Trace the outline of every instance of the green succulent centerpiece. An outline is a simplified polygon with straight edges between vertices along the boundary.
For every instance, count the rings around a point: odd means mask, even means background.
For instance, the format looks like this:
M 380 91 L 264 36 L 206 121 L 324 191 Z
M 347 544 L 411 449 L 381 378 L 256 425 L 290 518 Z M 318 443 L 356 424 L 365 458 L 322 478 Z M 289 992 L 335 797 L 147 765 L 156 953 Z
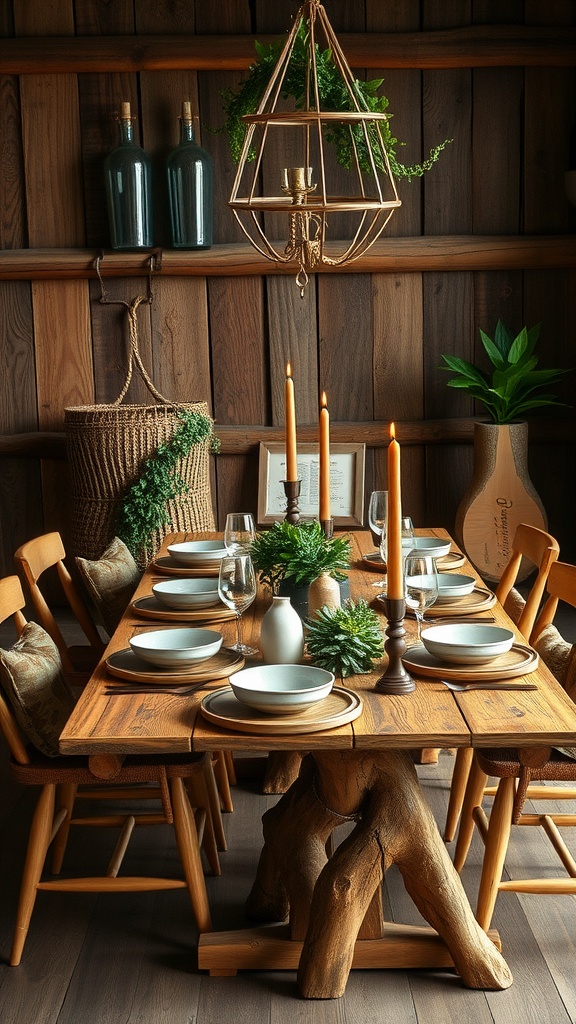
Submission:
M 351 675 L 371 671 L 373 662 L 381 658 L 384 652 L 383 639 L 377 614 L 364 600 L 354 601 L 348 600 L 340 608 L 322 608 L 312 617 L 306 620 L 306 643 L 308 655 L 313 663 L 319 667 L 329 670 L 339 677 L 345 678 Z
M 304 521 L 296 525 L 285 521 L 275 523 L 269 530 L 257 534 L 250 550 L 254 566 L 262 582 L 275 592 L 281 582 L 286 580 L 297 586 L 308 586 L 324 572 L 338 580 L 346 579 L 344 570 L 349 569 L 351 544 L 346 535 L 327 539 L 319 522 L 315 520 Z
M 491 375 L 470 362 L 455 356 L 443 354 L 444 365 L 440 369 L 452 371 L 456 375 L 447 382 L 449 386 L 467 391 L 470 396 L 483 404 L 495 424 L 507 424 L 519 419 L 532 410 L 541 407 L 563 405 L 554 394 L 545 390 L 570 370 L 566 369 L 537 369 L 538 358 L 534 353 L 540 330 L 540 324 L 530 328 L 525 327 L 514 337 L 499 319 L 492 340 L 483 330 L 479 331 L 483 346 L 493 367 Z

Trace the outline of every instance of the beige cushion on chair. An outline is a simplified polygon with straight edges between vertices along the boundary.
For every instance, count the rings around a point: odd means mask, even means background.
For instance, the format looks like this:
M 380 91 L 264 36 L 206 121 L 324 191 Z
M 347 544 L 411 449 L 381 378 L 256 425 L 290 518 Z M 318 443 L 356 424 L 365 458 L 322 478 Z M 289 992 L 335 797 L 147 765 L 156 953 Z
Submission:
M 548 624 L 534 644 L 534 648 L 539 654 L 544 662 L 561 684 L 572 700 L 576 702 L 576 644 L 572 645 L 565 640 L 553 624 Z M 555 748 L 570 757 L 576 759 L 576 746 L 567 748 Z
M 19 640 L 8 650 L 0 649 L 0 682 L 20 727 L 26 738 L 42 753 L 51 757 L 59 755 L 58 743 L 60 735 L 75 705 L 74 697 L 62 673 L 60 657 L 57 647 L 43 628 L 33 621 L 25 625 Z
M 75 560 L 79 571 L 89 593 L 102 619 L 105 628 L 111 637 L 115 630 L 141 578 L 140 572 L 130 551 L 121 539 L 115 536 L 99 560 L 94 561 L 77 556 Z
M 511 619 L 517 624 L 524 609 L 526 602 L 524 598 L 516 588 L 512 587 L 503 605 L 504 609 Z

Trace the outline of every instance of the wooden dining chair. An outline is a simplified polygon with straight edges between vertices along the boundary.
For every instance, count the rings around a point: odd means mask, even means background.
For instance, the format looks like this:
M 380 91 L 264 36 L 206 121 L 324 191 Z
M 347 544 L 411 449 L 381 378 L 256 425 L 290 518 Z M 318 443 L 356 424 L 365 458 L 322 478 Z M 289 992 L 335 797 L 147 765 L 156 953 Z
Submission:
M 551 534 L 527 524 L 519 524 L 514 535 L 511 554 L 495 592 L 497 599 L 514 621 L 525 638 L 529 639 L 544 592 L 550 567 L 559 558 L 559 544 Z M 444 833 L 445 842 L 452 841 L 456 833 L 473 756 L 472 747 L 457 749 L 452 777 L 450 794 Z M 537 567 L 537 573 L 526 600 L 514 587 L 524 557 Z
M 105 645 L 92 619 L 87 606 L 79 592 L 64 562 L 65 550 L 60 534 L 54 531 L 26 542 L 17 549 L 14 556 L 17 569 L 22 573 L 41 624 L 51 637 L 59 650 L 64 672 L 72 683 L 84 684 L 101 657 Z M 67 645 L 60 628 L 39 584 L 40 577 L 54 566 L 67 601 L 89 643 L 82 645 Z
M 37 786 L 40 791 L 29 834 L 10 960 L 12 966 L 20 962 L 38 891 L 110 892 L 145 891 L 187 888 L 200 933 L 212 929 L 199 846 L 209 818 L 209 802 L 204 778 L 212 772 L 211 754 L 127 756 L 112 782 L 102 782 L 91 773 L 86 757 L 58 755 L 57 740 L 74 698 L 61 672 L 57 647 L 38 624 L 27 622 L 23 613 L 25 602 L 20 580 L 14 575 L 0 580 L 0 623 L 12 617 L 18 638 L 12 648 L 0 650 L 0 726 L 11 755 L 10 766 L 12 777 L 21 785 Z M 44 868 L 50 844 L 54 843 L 53 876 L 60 872 L 70 826 L 83 825 L 119 828 L 119 837 L 105 873 L 98 876 L 67 878 L 45 878 Z M 172 824 L 185 878 L 120 875 L 119 871 L 134 827 Z M 79 815 L 75 806 L 84 799 L 102 801 L 111 795 L 114 800 L 114 813 Z M 159 800 L 161 809 L 148 813 L 134 810 L 134 800 Z M 118 812 L 118 799 L 128 802 L 128 811 Z M 216 874 L 220 871 L 216 852 Z
M 496 749 L 476 750 L 463 805 L 461 826 L 455 856 L 455 865 L 458 871 L 462 868 L 468 851 L 473 830 L 476 825 L 485 847 L 476 916 L 479 923 L 485 930 L 489 928 L 498 891 L 547 894 L 576 894 L 576 862 L 560 833 L 559 827 L 576 826 L 576 813 L 528 813 L 523 810 L 526 800 L 576 800 L 576 749 L 531 747 L 514 750 Z M 547 598 L 530 637 L 531 643 L 554 671 L 571 698 L 576 702 L 576 646 L 564 642 L 554 627 L 555 638 L 542 643 L 560 600 L 576 608 L 576 566 L 556 561 L 550 569 L 547 585 Z M 501 880 L 512 825 L 541 826 L 550 840 L 567 872 L 567 876 Z M 481 804 L 483 795 L 494 790 L 485 790 L 485 780 L 488 775 L 499 779 L 489 820 Z M 565 783 L 559 786 L 541 784 L 551 782 Z

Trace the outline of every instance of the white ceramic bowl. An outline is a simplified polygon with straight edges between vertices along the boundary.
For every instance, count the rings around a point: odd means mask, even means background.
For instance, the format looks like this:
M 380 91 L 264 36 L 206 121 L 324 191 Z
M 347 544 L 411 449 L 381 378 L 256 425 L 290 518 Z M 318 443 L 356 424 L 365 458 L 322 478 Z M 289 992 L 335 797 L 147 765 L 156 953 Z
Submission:
M 475 624 L 449 624 L 429 627 L 423 630 L 421 636 L 424 646 L 431 655 L 443 662 L 459 664 L 480 664 L 488 662 L 511 649 L 514 639 L 513 631 L 498 626 Z
M 176 563 L 181 565 L 201 567 L 202 564 L 213 563 L 220 560 L 227 554 L 227 550 L 222 540 L 201 540 L 197 541 L 188 541 L 169 545 L 167 549 L 170 556 Z
M 230 684 L 238 700 L 249 707 L 265 712 L 276 714 L 294 714 L 304 710 L 325 698 L 333 688 L 334 675 L 329 671 L 313 666 L 287 664 L 289 665 L 263 665 L 241 670 L 230 677 Z
M 160 603 L 172 609 L 189 610 L 200 609 L 218 604 L 220 600 L 218 592 L 218 578 L 203 579 L 198 578 L 196 579 L 172 579 L 153 584 L 152 589 L 154 595 Z
M 428 537 L 419 536 L 412 538 L 404 538 L 402 542 L 403 554 L 405 555 L 414 549 L 418 554 L 427 555 L 434 558 L 443 557 L 449 553 L 451 545 L 451 541 L 444 541 L 435 537 Z
M 130 647 L 138 657 L 155 666 L 163 668 L 182 669 L 195 665 L 215 655 L 219 650 L 223 642 L 223 636 L 214 630 L 186 628 L 166 629 L 146 632 L 129 639 Z
M 437 573 L 439 590 L 437 603 L 450 603 L 472 593 L 474 589 L 476 580 L 472 577 L 467 575 L 452 573 Z

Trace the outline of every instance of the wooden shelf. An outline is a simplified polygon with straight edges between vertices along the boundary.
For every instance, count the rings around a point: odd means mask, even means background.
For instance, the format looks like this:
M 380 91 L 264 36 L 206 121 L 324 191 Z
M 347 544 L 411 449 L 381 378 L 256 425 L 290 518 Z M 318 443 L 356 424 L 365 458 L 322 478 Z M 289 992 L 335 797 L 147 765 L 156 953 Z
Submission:
M 431 420 L 399 421 L 395 422 L 397 439 L 405 446 L 428 444 L 472 444 L 474 435 L 475 418 L 448 418 Z M 0 435 L 0 457 L 65 459 L 66 455 L 65 432 L 38 431 L 11 435 Z M 221 455 L 257 455 L 260 442 L 283 443 L 285 438 L 284 428 L 258 425 L 232 425 L 215 423 L 215 431 L 221 442 Z M 331 440 L 336 443 L 365 443 L 368 448 L 376 449 L 388 446 L 390 422 L 386 421 L 363 421 L 359 422 L 331 422 Z M 576 440 L 576 424 L 573 417 L 534 418 L 530 423 L 530 443 L 573 444 Z M 298 424 L 298 439 L 303 443 L 317 443 L 318 424 L 304 425 Z
M 254 35 L 139 36 L 108 37 L 20 37 L 3 39 L 0 61 L 0 74 L 130 72 L 185 69 L 206 70 L 244 70 L 255 60 Z M 355 68 L 428 68 L 432 69 L 507 66 L 574 66 L 576 49 L 576 28 L 564 26 L 478 25 L 447 30 L 407 33 L 338 34 L 339 41 L 350 65 Z M 261 43 L 271 43 L 278 36 L 257 35 Z
M 436 271 L 461 271 L 576 268 L 576 235 L 538 236 L 449 236 L 393 237 L 378 241 L 368 253 L 356 261 L 341 267 L 325 267 L 320 273 L 390 273 Z M 265 259 L 248 243 L 214 245 L 209 251 L 155 250 L 155 274 L 174 276 L 214 276 L 291 275 L 297 272 L 296 263 L 278 264 Z M 0 251 L 0 280 L 80 279 L 94 277 L 97 251 L 86 249 L 23 249 Z M 104 277 L 139 276 L 148 273 L 151 252 L 113 252 L 105 252 L 100 269 Z

